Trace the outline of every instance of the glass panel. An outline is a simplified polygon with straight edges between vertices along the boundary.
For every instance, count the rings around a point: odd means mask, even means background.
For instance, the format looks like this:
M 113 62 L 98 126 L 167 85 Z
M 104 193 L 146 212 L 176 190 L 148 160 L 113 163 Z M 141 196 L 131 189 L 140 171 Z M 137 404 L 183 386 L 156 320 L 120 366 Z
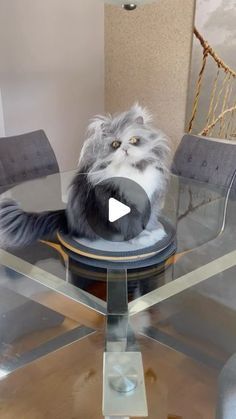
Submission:
M 127 350 L 128 336 L 128 303 L 127 280 L 127 273 L 126 269 L 112 270 L 108 268 L 107 275 L 107 313 L 106 336 L 106 351 L 114 351 L 119 352 Z
M 75 317 L 75 310 L 70 303 L 70 290 L 67 291 L 67 297 L 63 299 L 62 291 L 57 281 L 51 282 L 60 294 L 58 294 L 51 289 L 6 267 L 0 266 L 0 349 L 0 375 L 4 376 L 30 362 L 82 337 L 92 333 L 93 320 L 90 313 L 90 322 L 83 321 L 83 313 L 80 313 L 81 306 L 78 304 L 80 300 L 84 312 L 85 299 L 82 301 L 78 296 L 76 305 L 77 315 Z M 76 294 L 74 292 L 73 301 L 76 300 Z M 45 281 L 49 286 L 50 280 Z M 95 321 L 94 325 L 99 323 Z
M 226 189 L 222 188 L 217 188 L 211 185 L 179 177 L 172 175 L 162 208 L 161 217 L 168 220 L 175 230 L 178 218 L 177 234 L 178 238 L 178 247 L 177 252 L 182 255 L 177 261 L 174 274 L 173 259 L 165 264 L 165 259 L 151 263 L 135 265 L 136 261 L 140 258 L 140 254 L 127 266 L 128 288 L 129 301 L 147 293 L 173 280 L 173 275 L 178 276 L 186 269 L 188 251 L 183 257 L 183 251 L 200 248 L 202 244 L 210 241 L 218 235 L 224 222 Z M 85 256 L 74 257 L 69 247 L 62 246 L 55 236 L 51 242 L 38 242 L 21 249 L 7 249 L 9 253 L 28 263 L 60 278 L 63 283 L 70 283 L 102 299 L 106 299 L 106 268 L 112 268 L 112 264 L 97 261 L 96 253 L 102 245 L 102 256 L 108 251 L 116 255 L 117 250 L 122 250 L 125 257 L 131 249 L 137 251 L 138 247 L 133 240 L 131 244 L 102 240 L 91 243 L 84 241 L 84 245 L 90 244 L 94 249 L 96 255 L 91 258 L 85 252 Z M 16 185 L 10 185 L 8 190 L 0 197 L 11 197 L 19 201 L 23 209 L 27 211 L 38 211 L 53 209 L 60 209 L 66 206 L 68 187 L 76 171 L 72 171 L 53 175 Z M 17 270 L 15 261 L 12 257 L 12 268 Z M 192 270 L 192 265 L 188 268 Z
M 219 234 L 223 226 L 225 202 L 227 192 L 226 188 L 212 185 L 185 178 L 180 178 L 179 208 L 178 211 L 178 230 L 177 234 L 178 238 L 178 250 L 182 252 L 199 246 L 211 240 Z
M 222 259 L 216 268 L 219 272 L 212 276 L 209 270 L 209 279 L 202 281 L 198 284 L 189 288 L 182 292 L 178 292 L 178 287 L 176 286 L 171 298 L 168 298 L 167 291 L 165 297 L 165 290 L 161 293 L 157 291 L 155 300 L 160 302 L 147 310 L 134 317 L 135 325 L 141 333 L 184 354 L 192 359 L 218 371 L 223 367 L 228 358 L 236 352 L 235 322 L 236 322 L 235 286 L 236 264 L 235 259 L 236 253 L 232 252 L 227 257 L 231 267 L 227 268 Z M 143 300 L 143 309 L 145 306 L 145 301 Z M 215 260 L 212 265 L 217 264 Z

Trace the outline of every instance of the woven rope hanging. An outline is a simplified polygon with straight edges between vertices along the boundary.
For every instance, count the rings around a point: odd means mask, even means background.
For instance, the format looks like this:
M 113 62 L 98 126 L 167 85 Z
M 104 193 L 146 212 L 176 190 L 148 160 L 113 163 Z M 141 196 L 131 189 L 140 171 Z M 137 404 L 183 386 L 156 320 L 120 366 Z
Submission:
M 236 114 L 236 72 L 225 63 L 202 36 L 195 27 L 194 34 L 196 38 L 200 43 L 203 52 L 201 65 L 197 80 L 191 115 L 188 125 L 188 133 L 194 132 L 200 135 L 207 136 L 212 136 L 231 140 L 236 138 L 235 120 Z M 208 98 L 209 102 L 207 106 L 201 107 L 201 99 L 206 87 L 204 78 L 206 75 L 206 71 L 208 64 L 212 66 L 212 62 L 216 67 L 216 72 L 212 82 Z M 202 112 L 206 113 L 205 118 Z M 202 125 L 199 131 L 199 124 Z M 205 94 L 204 99 L 205 101 L 206 99 Z

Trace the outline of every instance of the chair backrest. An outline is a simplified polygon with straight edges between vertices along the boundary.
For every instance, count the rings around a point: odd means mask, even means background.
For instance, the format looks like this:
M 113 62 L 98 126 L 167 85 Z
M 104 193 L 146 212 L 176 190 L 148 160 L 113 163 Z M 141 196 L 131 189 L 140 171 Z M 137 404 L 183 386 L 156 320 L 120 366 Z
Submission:
M 53 150 L 46 135 L 43 130 L 39 130 L 33 132 L 17 136 L 8 137 L 4 138 L 0 138 L 0 188 L 2 189 L 8 185 L 24 181 L 29 180 L 59 172 L 58 164 Z
M 205 137 L 197 136 L 198 135 L 185 134 L 177 150 L 173 161 L 172 170 L 173 173 L 184 177 L 220 186 L 227 187 L 229 186 L 236 169 L 236 142 L 216 140 Z
M 178 227 L 179 249 L 183 250 L 195 248 L 217 236 L 225 227 L 226 217 L 226 208 L 228 208 L 229 199 L 228 191 L 230 191 L 230 198 L 234 200 L 236 182 L 234 182 L 236 171 L 236 142 L 209 139 L 209 138 L 186 134 L 183 138 L 175 154 L 172 166 L 172 172 L 177 175 L 181 176 L 180 180 L 178 216 Z

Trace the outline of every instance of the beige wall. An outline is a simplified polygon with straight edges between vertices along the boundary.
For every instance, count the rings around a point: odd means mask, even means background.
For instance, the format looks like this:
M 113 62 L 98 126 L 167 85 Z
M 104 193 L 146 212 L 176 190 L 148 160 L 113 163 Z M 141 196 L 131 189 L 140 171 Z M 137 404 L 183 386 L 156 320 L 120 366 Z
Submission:
M 0 84 L 6 135 L 13 135 L 40 128 L 45 129 L 55 151 L 62 170 L 75 166 L 84 137 L 84 133 L 88 120 L 93 114 L 104 112 L 104 17 L 103 2 L 99 0 L 43 0 L 39 1 L 25 0 L 0 0 Z M 140 8 L 133 12 L 127 12 L 112 6 L 106 6 L 105 15 L 105 107 L 107 111 L 112 112 L 125 109 L 137 100 L 142 104 L 148 106 L 153 113 L 157 125 L 168 133 L 177 142 L 183 133 L 192 31 L 194 0 L 159 0 L 157 3 Z
M 5 135 L 4 119 L 3 112 L 2 102 L 1 89 L 0 91 L 0 137 L 6 136 Z
M 89 118 L 96 113 L 103 112 L 104 108 L 104 7 L 102 1 L 91 0 L 0 0 L 0 82 L 5 122 L 6 135 L 13 135 L 41 128 L 45 129 L 55 151 L 62 170 L 75 166 L 84 137 L 84 132 Z
M 131 13 L 112 6 L 106 6 L 105 15 L 105 67 L 106 71 L 105 88 L 105 109 L 110 112 L 118 111 L 129 107 L 133 102 L 138 100 L 141 104 L 150 108 L 154 115 L 155 123 L 173 138 L 176 145 L 184 132 L 187 89 L 188 85 L 189 68 L 192 39 L 192 30 L 194 11 L 194 0 L 159 0 L 157 3 L 138 8 Z

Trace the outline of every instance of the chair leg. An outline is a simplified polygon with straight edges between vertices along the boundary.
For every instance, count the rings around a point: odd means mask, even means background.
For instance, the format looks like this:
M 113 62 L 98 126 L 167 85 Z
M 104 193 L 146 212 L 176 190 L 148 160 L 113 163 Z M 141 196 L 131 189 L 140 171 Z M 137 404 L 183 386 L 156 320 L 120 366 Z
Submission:
M 235 396 L 236 392 L 236 354 L 234 354 L 227 362 L 223 368 L 219 376 L 218 385 L 218 398 L 216 415 L 216 419 L 235 419 L 236 415 L 236 400 Z

